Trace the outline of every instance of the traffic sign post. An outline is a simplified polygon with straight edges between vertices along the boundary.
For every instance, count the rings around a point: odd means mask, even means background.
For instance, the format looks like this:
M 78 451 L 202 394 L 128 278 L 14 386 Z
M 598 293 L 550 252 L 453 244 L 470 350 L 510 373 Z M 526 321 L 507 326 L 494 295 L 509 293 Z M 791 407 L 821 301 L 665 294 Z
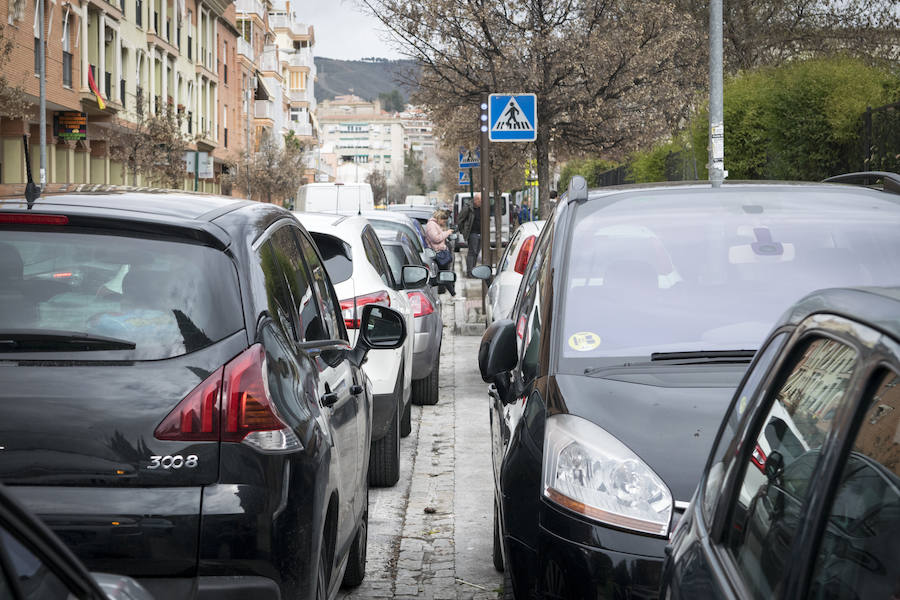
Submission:
M 476 148 L 475 150 L 460 148 L 459 155 L 459 168 L 462 169 L 476 168 L 480 166 L 480 149 Z
M 488 124 L 489 140 L 499 142 L 534 142 L 537 137 L 537 103 L 535 94 L 490 94 L 488 104 Z
M 462 186 L 471 185 L 471 168 L 469 171 L 461 170 L 459 172 L 459 185 Z

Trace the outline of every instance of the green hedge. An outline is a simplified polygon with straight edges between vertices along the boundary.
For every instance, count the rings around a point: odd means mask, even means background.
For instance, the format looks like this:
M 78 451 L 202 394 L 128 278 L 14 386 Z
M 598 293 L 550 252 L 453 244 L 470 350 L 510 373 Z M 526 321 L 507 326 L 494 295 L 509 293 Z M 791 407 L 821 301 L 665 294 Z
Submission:
M 586 179 L 588 186 L 592 188 L 598 186 L 600 181 L 599 176 L 603 173 L 618 166 L 616 163 L 601 159 L 586 158 L 588 159 L 577 159 L 566 162 L 561 171 L 560 175 L 558 192 L 561 194 L 567 190 L 571 178 L 575 175 L 582 175 Z

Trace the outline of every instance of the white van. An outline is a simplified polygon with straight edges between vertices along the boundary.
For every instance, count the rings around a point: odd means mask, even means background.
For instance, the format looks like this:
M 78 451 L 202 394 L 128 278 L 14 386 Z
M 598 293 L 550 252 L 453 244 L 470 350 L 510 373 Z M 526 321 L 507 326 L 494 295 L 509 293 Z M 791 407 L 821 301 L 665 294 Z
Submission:
M 415 206 L 423 205 L 428 206 L 429 202 L 428 198 L 424 195 L 406 195 L 404 203 L 407 205 L 417 205 Z
M 509 241 L 510 237 L 510 193 L 501 193 L 501 219 L 502 245 L 506 245 Z M 471 202 L 471 194 L 467 192 L 463 193 L 457 193 L 454 195 L 453 214 L 453 222 L 456 223 L 459 212 L 462 210 L 463 202 Z M 491 193 L 491 214 L 490 225 L 491 239 L 495 238 L 495 222 L 493 214 L 494 197 Z M 460 239 L 458 242 L 462 242 L 462 246 L 465 247 L 465 241 Z
M 332 212 L 355 213 L 374 209 L 374 197 L 370 185 L 366 183 L 311 183 L 300 186 L 296 203 L 294 207 L 296 211 L 307 212 Z

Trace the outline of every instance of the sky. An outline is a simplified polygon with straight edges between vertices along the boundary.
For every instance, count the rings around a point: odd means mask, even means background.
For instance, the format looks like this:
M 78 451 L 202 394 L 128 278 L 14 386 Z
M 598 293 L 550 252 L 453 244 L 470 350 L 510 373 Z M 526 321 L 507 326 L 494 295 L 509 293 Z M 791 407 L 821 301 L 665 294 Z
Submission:
M 300 8 L 297 13 L 301 21 L 314 27 L 316 44 L 314 50 L 315 55 L 323 57 L 347 60 L 357 60 L 364 57 L 380 57 L 394 59 L 403 58 L 386 40 L 388 35 L 382 24 L 374 17 L 362 11 L 359 0 L 306 0 L 297 4 Z

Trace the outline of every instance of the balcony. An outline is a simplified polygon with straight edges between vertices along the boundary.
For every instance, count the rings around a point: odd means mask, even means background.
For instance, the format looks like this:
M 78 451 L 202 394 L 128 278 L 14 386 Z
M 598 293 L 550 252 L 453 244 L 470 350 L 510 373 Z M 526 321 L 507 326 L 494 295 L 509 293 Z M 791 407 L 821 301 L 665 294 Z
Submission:
M 280 74 L 281 70 L 279 67 L 277 59 L 277 51 L 274 46 L 266 47 L 268 49 L 259 57 L 259 70 L 264 71 L 278 73 Z M 272 48 L 270 51 L 268 48 Z
M 311 71 L 315 68 L 314 57 L 310 48 L 304 48 L 300 49 L 295 49 L 281 50 L 281 59 L 287 66 L 296 67 L 304 67 L 310 69 Z
M 263 3 L 259 0 L 237 0 L 235 3 L 235 9 L 238 16 L 256 14 L 261 20 L 265 21 L 266 12 Z
M 238 38 L 237 44 L 237 48 L 238 54 L 244 56 L 251 62 L 255 62 L 255 54 L 252 45 L 243 38 Z
M 254 117 L 257 119 L 262 119 L 269 120 L 274 122 L 275 118 L 275 110 L 273 102 L 265 100 L 256 100 L 254 108 Z
M 292 131 L 296 136 L 303 137 L 313 137 L 313 129 L 311 123 L 304 123 L 296 121 L 288 122 L 288 129 Z
M 297 22 L 291 19 L 290 16 L 282 14 L 275 15 L 270 15 L 269 22 L 272 29 L 287 29 L 292 37 L 308 37 L 310 34 L 310 29 L 309 25 Z
M 309 103 L 311 95 L 308 90 L 289 90 L 287 93 L 291 103 L 300 102 Z

